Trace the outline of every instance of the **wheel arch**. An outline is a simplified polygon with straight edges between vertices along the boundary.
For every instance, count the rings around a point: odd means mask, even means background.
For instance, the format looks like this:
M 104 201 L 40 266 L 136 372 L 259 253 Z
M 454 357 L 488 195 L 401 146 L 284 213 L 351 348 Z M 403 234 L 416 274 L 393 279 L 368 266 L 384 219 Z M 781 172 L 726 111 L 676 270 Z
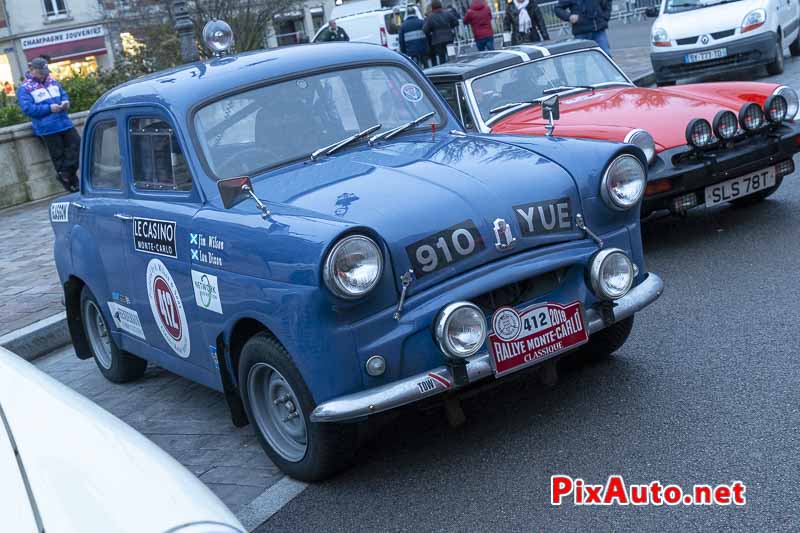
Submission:
M 90 359 L 92 356 L 88 341 L 85 336 L 81 312 L 81 294 L 86 284 L 82 279 L 74 275 L 70 275 L 67 280 L 63 285 L 65 303 L 68 328 L 73 345 L 75 349 L 76 356 L 80 359 Z

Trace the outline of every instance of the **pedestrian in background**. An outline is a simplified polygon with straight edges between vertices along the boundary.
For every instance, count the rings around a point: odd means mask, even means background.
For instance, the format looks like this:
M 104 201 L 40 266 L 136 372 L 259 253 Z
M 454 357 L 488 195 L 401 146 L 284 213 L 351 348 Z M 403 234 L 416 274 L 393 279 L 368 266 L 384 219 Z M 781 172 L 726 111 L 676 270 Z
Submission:
M 409 10 L 407 15 L 400 28 L 399 33 L 399 40 L 400 52 L 410 57 L 423 69 L 428 67 L 429 45 L 427 36 L 423 29 L 424 27 L 424 21 L 416 15 L 415 11 Z
M 454 35 L 453 31 L 458 25 L 458 20 L 451 10 L 443 10 L 442 5 L 440 0 L 432 0 L 431 5 L 431 12 L 424 22 L 423 30 L 429 39 L 432 55 L 435 59 L 435 64 L 443 64 L 447 62 L 447 45 L 454 41 Z
M 44 58 L 38 57 L 31 61 L 23 82 L 17 92 L 18 103 L 23 113 L 31 118 L 34 134 L 40 137 L 46 146 L 57 173 L 57 177 L 65 190 L 75 192 L 80 187 L 77 175 L 80 147 L 80 137 L 67 113 L 70 107 L 69 97 L 58 82 L 50 76 L 48 64 Z
M 345 30 L 337 25 L 337 22 L 332 18 L 329 22 L 328 27 L 321 33 L 319 40 L 323 42 L 342 41 L 349 41 L 349 37 Z
M 510 31 L 512 35 L 512 45 L 549 40 L 549 34 L 543 17 L 536 0 L 512 0 L 506 7 L 504 22 L 506 31 Z
M 559 0 L 554 12 L 560 19 L 569 22 L 572 26 L 572 31 L 575 38 L 595 41 L 609 56 L 611 55 L 607 32 L 608 25 L 611 13 L 611 0 Z
M 471 26 L 476 46 L 478 51 L 490 50 L 494 50 L 494 32 L 492 24 L 492 15 L 491 10 L 484 0 L 474 0 L 470 6 L 464 18 L 464 23 Z

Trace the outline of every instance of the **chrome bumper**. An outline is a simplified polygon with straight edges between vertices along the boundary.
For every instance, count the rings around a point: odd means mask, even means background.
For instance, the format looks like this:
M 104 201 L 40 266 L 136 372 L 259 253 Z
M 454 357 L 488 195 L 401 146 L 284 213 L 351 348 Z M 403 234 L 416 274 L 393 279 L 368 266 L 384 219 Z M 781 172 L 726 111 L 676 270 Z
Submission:
M 454 389 L 454 379 L 449 366 L 441 366 L 431 370 L 381 386 L 347 395 L 322 403 L 311 413 L 310 418 L 312 422 L 339 422 L 360 418 L 406 405 Z M 663 291 L 663 280 L 655 274 L 649 273 L 647 278 L 622 298 L 616 301 L 613 311 L 614 321 L 606 322 L 599 312 L 591 308 L 586 313 L 589 335 L 593 334 L 609 326 L 614 322 L 628 318 L 657 299 Z M 493 374 L 489 352 L 484 352 L 474 356 L 467 361 L 466 368 L 469 384 Z

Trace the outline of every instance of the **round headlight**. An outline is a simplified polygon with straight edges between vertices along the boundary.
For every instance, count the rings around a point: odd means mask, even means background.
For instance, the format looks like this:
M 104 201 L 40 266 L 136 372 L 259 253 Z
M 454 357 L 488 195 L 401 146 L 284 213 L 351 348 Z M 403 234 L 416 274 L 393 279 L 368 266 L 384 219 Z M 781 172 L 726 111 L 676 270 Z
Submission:
M 462 359 L 473 355 L 483 346 L 487 332 L 487 325 L 485 317 L 481 309 L 471 302 L 457 302 L 447 305 L 438 316 L 435 324 L 435 335 L 441 349 L 445 355 L 449 357 Z
M 785 86 L 781 86 L 776 89 L 773 94 L 782 96 L 787 101 L 787 108 L 786 119 L 790 120 L 795 118 L 800 108 L 800 104 L 797 92 L 792 88 Z
M 624 210 L 632 208 L 639 202 L 643 195 L 645 187 L 646 177 L 645 169 L 639 159 L 629 154 L 623 154 L 614 159 L 605 172 L 601 185 L 601 196 L 609 207 L 616 210 Z
M 615 300 L 625 296 L 632 287 L 635 274 L 633 262 L 622 250 L 612 248 L 602 250 L 593 257 L 590 264 L 590 279 L 593 290 L 598 297 L 605 300 Z
M 703 147 L 712 143 L 713 139 L 712 128 L 706 119 L 693 119 L 687 124 L 686 135 L 687 142 L 694 147 Z
M 380 249 L 372 239 L 362 235 L 353 235 L 341 239 L 330 252 L 326 260 L 323 274 L 326 285 L 335 295 L 348 299 L 354 299 L 364 296 L 374 288 L 378 282 L 382 273 L 383 261 Z
M 665 29 L 661 28 L 656 28 L 652 30 L 651 39 L 652 43 L 656 46 L 669 46 L 670 42 L 669 37 Z
M 766 101 L 764 107 L 764 112 L 768 121 L 774 123 L 780 123 L 787 117 L 788 105 L 786 99 L 780 95 L 772 94 Z
M 642 129 L 634 129 L 627 134 L 624 140 L 625 143 L 632 144 L 640 148 L 644 153 L 648 163 L 652 163 L 655 157 L 656 153 L 655 145 L 653 137 L 646 131 Z
M 727 140 L 732 139 L 736 134 L 738 130 L 738 124 L 736 114 L 729 110 L 722 110 L 716 114 L 713 120 L 713 130 L 717 137 Z
M 747 103 L 742 106 L 739 112 L 739 121 L 743 128 L 749 131 L 759 130 L 764 125 L 764 113 L 760 106 L 751 102 L 752 103 Z

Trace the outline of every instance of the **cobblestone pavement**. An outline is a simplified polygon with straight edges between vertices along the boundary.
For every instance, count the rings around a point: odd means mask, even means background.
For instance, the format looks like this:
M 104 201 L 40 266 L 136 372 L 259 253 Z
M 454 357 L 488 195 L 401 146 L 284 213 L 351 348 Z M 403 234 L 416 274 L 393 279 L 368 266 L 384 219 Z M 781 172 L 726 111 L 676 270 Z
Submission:
M 62 294 L 53 259 L 53 235 L 49 220 L 48 210 L 50 199 L 0 211 L 0 242 L 4 243 L 5 253 L 0 255 L 0 336 L 62 311 L 61 299 Z
M 37 367 L 96 403 L 142 433 L 193 472 L 225 502 L 234 513 L 284 476 L 271 462 L 258 443 L 250 427 L 237 428 L 231 423 L 224 397 L 218 393 L 151 365 L 142 379 L 126 385 L 113 384 L 104 379 L 92 360 L 79 360 L 70 346 L 34 361 Z

